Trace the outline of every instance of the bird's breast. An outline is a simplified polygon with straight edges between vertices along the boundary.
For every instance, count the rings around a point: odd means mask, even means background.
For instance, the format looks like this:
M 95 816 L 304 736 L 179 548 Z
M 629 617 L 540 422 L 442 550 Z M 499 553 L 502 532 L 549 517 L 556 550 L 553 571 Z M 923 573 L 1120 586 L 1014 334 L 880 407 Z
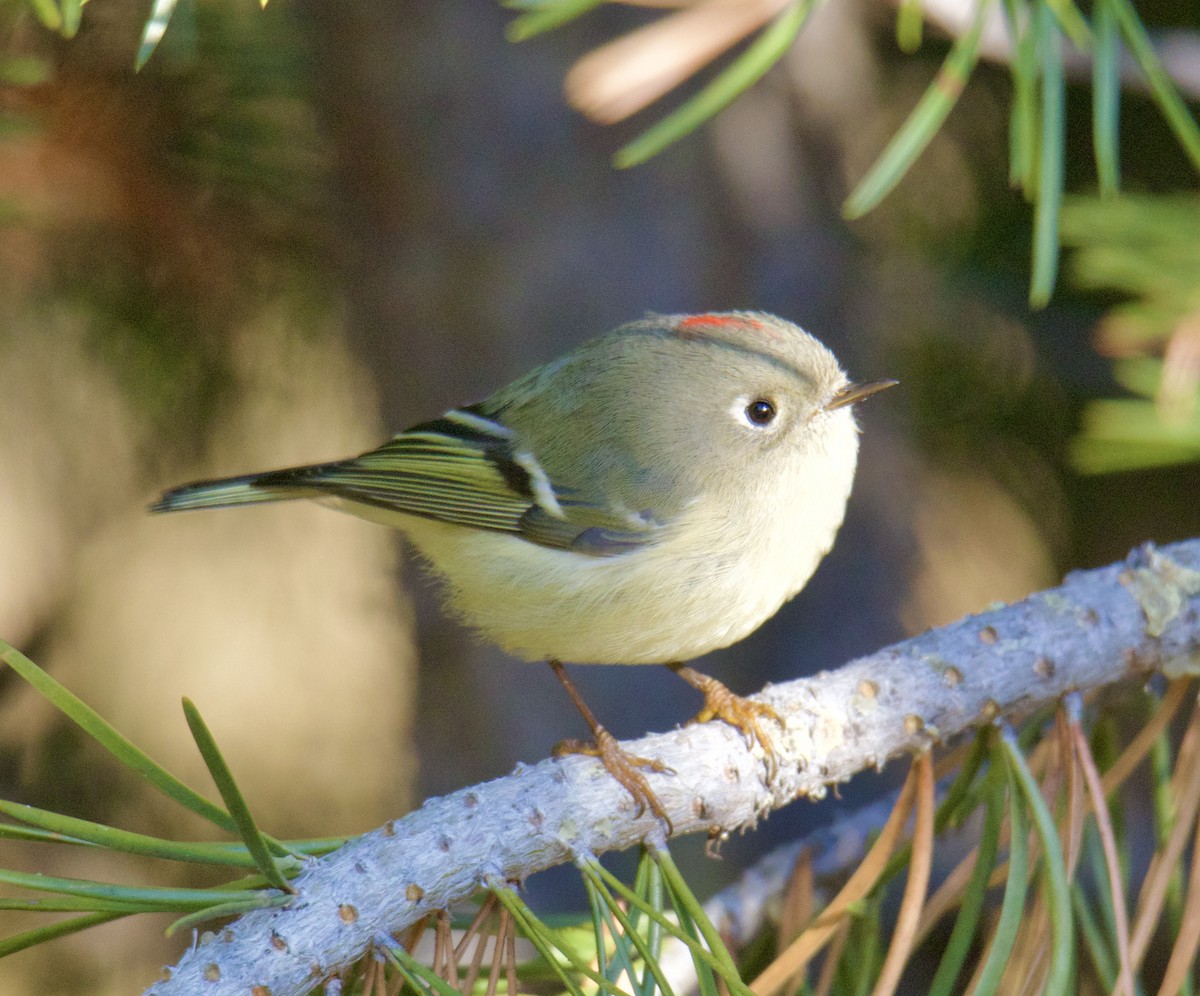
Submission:
M 528 659 L 554 658 L 577 663 L 665 663 L 688 660 L 742 639 L 778 610 L 779 606 L 803 587 L 830 546 L 841 518 L 841 508 L 820 502 L 816 508 L 799 497 L 772 510 L 753 503 L 733 513 L 713 502 L 695 504 L 656 541 L 617 556 L 599 557 L 540 546 L 514 535 L 481 532 L 435 522 L 418 522 L 405 530 L 443 581 L 453 612 L 506 650 Z

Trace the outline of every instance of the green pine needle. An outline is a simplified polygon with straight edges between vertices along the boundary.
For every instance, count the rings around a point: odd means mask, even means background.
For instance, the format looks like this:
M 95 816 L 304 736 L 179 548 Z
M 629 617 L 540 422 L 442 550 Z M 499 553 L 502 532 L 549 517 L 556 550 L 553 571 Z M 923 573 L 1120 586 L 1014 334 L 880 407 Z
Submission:
M 282 870 L 272 854 L 269 842 L 260 832 L 248 806 L 210 732 L 193 703 L 184 697 L 183 708 L 187 722 L 197 746 L 246 847 L 256 866 L 270 884 L 284 891 L 293 891 Z
M 597 985 L 602 993 L 609 993 L 615 996 L 631 996 L 617 988 L 602 975 L 581 961 L 575 952 L 561 942 L 549 928 L 545 926 L 506 884 L 498 883 L 492 888 L 492 893 L 511 914 L 524 935 L 552 968 L 571 996 L 584 996 L 584 991 L 577 981 L 578 977 L 587 978 Z
M 978 60 L 979 46 L 988 0 L 980 0 L 970 27 L 955 43 L 934 80 L 904 123 L 885 148 L 876 162 L 846 200 L 842 214 L 849 219 L 857 219 L 877 206 L 904 176 L 940 128 L 955 105 Z
M 1051 959 L 1044 990 L 1050 993 L 1065 993 L 1072 990 L 1070 983 L 1074 973 L 1074 937 L 1068 876 L 1055 821 L 1017 743 L 1015 735 L 1007 725 L 1002 729 L 1000 741 L 1011 773 L 1029 808 L 1043 852 L 1042 866 L 1046 873 L 1047 903 L 1051 924 Z M 1014 820 L 1013 831 L 1015 837 L 1016 825 Z
M 1015 773 L 1008 768 L 1009 794 L 1010 843 L 1008 861 L 1008 878 L 1000 912 L 984 964 L 973 992 L 975 996 L 992 996 L 998 989 L 1005 970 L 1024 914 L 1028 883 L 1028 829 L 1025 798 L 1018 785 Z M 993 753 L 992 764 L 1003 768 L 1005 749 L 999 745 Z
M 0 940 L 0 959 L 23 950 L 127 916 L 127 912 L 100 912 L 59 922 L 16 934 Z
M 1049 5 L 1039 7 L 1042 80 L 1041 140 L 1039 154 L 1040 165 L 1034 217 L 1032 280 L 1029 300 L 1033 307 L 1044 307 L 1049 301 L 1055 285 L 1058 267 L 1059 243 L 1058 229 L 1064 179 L 1065 109 L 1065 83 L 1063 71 L 1062 38 Z
M 1007 779 L 1002 766 L 992 765 L 985 781 L 986 806 L 975 865 L 950 937 L 945 946 L 936 973 L 929 990 L 929 996 L 950 996 L 969 952 L 982 913 L 988 887 L 988 880 L 995 864 L 1003 821 Z
M 1120 111 L 1119 32 L 1112 0 L 1096 0 L 1094 13 L 1095 41 L 1093 56 L 1093 138 L 1099 190 L 1102 197 L 1113 197 L 1119 192 L 1119 115 Z
M 915 53 L 920 47 L 922 41 L 923 27 L 923 15 L 920 0 L 901 0 L 897 10 L 896 33 L 898 47 L 907 54 Z
M 1150 86 L 1152 94 L 1168 123 L 1196 169 L 1200 172 L 1200 128 L 1190 113 L 1177 88 L 1159 59 L 1141 21 L 1129 0 L 1109 0 L 1123 37 Z
M 1034 17 L 1027 0 L 1003 0 L 1003 7 L 1014 52 L 1010 70 L 1013 80 L 1013 100 L 1009 123 L 1010 183 L 1030 196 L 1036 188 L 1035 161 L 1038 141 L 1037 88 L 1039 70 L 1037 60 L 1038 19 Z
M 253 895 L 256 900 L 270 898 L 272 893 L 256 893 L 243 889 L 208 889 L 164 888 L 129 886 L 0 869 L 0 883 L 39 892 L 50 892 L 60 896 L 72 896 L 104 903 L 122 904 L 132 911 L 188 911 L 206 909 L 220 903 L 246 901 Z
M 750 989 L 743 981 L 730 953 L 704 910 L 703 906 L 687 885 L 665 846 L 653 848 L 652 854 L 662 873 L 667 890 L 682 924 L 687 921 L 694 925 L 708 950 L 715 960 L 714 968 L 733 996 L 753 996 Z
M 703 125 L 764 75 L 783 55 L 791 45 L 814 7 L 816 0 L 799 0 L 789 4 L 735 61 L 698 93 L 673 112 L 616 153 L 613 162 L 619 168 L 629 168 L 643 163 Z
M 506 27 L 506 36 L 510 41 L 521 42 L 559 27 L 574 20 L 601 4 L 602 0 L 537 0 L 531 3 L 527 2 L 521 3 L 507 2 L 506 6 L 524 10 Z
M 182 843 L 117 829 L 102 824 L 54 813 L 31 806 L 0 799 L 0 814 L 31 824 L 32 829 L 10 825 L 0 825 L 0 837 L 27 839 L 84 846 L 98 846 L 110 850 L 157 858 L 204 864 L 215 864 L 236 867 L 257 867 L 243 845 L 229 843 Z
M 394 969 L 399 972 L 410 987 L 418 993 L 422 993 L 428 996 L 462 996 L 458 989 L 415 959 L 400 945 L 388 945 L 380 948 L 381 952 Z
M 237 834 L 238 827 L 228 813 L 178 780 L 122 735 L 89 706 L 8 643 L 0 639 L 0 659 L 29 684 L 42 696 L 125 766 L 137 774 L 167 796 L 223 830 Z
M 178 0 L 154 0 L 150 14 L 145 23 L 135 63 L 135 71 L 140 71 L 145 65 L 156 49 L 166 30 L 171 17 L 175 10 Z

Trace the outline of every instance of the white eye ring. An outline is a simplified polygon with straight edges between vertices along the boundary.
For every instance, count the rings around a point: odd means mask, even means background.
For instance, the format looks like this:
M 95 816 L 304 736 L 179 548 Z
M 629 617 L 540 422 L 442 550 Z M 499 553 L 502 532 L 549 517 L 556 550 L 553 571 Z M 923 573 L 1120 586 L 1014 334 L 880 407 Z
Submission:
M 778 415 L 778 408 L 775 402 L 768 397 L 756 395 L 750 398 L 743 397 L 736 400 L 732 408 L 734 415 L 752 428 L 760 430 L 767 428 L 774 423 Z

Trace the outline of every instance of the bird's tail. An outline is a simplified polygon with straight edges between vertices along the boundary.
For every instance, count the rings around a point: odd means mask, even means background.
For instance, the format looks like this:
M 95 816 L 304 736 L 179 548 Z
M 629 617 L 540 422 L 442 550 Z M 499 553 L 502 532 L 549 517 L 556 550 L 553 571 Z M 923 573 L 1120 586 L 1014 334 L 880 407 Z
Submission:
M 318 497 L 320 490 L 303 484 L 304 474 L 316 468 L 297 468 L 293 470 L 278 471 L 196 482 L 168 490 L 155 502 L 148 507 L 151 512 L 167 512 L 184 510 L 228 507 L 295 499 Z

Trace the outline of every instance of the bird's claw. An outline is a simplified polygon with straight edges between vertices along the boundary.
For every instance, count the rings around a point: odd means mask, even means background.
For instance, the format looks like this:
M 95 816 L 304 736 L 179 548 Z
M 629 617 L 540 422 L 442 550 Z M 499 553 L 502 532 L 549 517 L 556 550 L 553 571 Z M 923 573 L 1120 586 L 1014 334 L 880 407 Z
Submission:
M 660 760 L 634 755 L 624 750 L 617 739 L 602 726 L 598 726 L 595 731 L 595 741 L 565 740 L 556 745 L 553 751 L 555 756 L 582 754 L 598 758 L 612 776 L 632 797 L 637 807 L 635 816 L 640 816 L 648 809 L 666 825 L 668 837 L 673 833 L 673 826 L 665 808 L 651 788 L 642 771 L 649 770 L 658 773 L 674 774 L 674 770 Z
M 785 725 L 784 719 L 771 705 L 739 696 L 718 680 L 688 667 L 673 668 L 679 676 L 704 694 L 704 705 L 692 722 L 705 722 L 718 719 L 738 729 L 745 737 L 748 747 L 752 748 L 756 742 L 763 750 L 769 781 L 778 772 L 779 758 L 772 741 L 760 724 L 761 719 Z

